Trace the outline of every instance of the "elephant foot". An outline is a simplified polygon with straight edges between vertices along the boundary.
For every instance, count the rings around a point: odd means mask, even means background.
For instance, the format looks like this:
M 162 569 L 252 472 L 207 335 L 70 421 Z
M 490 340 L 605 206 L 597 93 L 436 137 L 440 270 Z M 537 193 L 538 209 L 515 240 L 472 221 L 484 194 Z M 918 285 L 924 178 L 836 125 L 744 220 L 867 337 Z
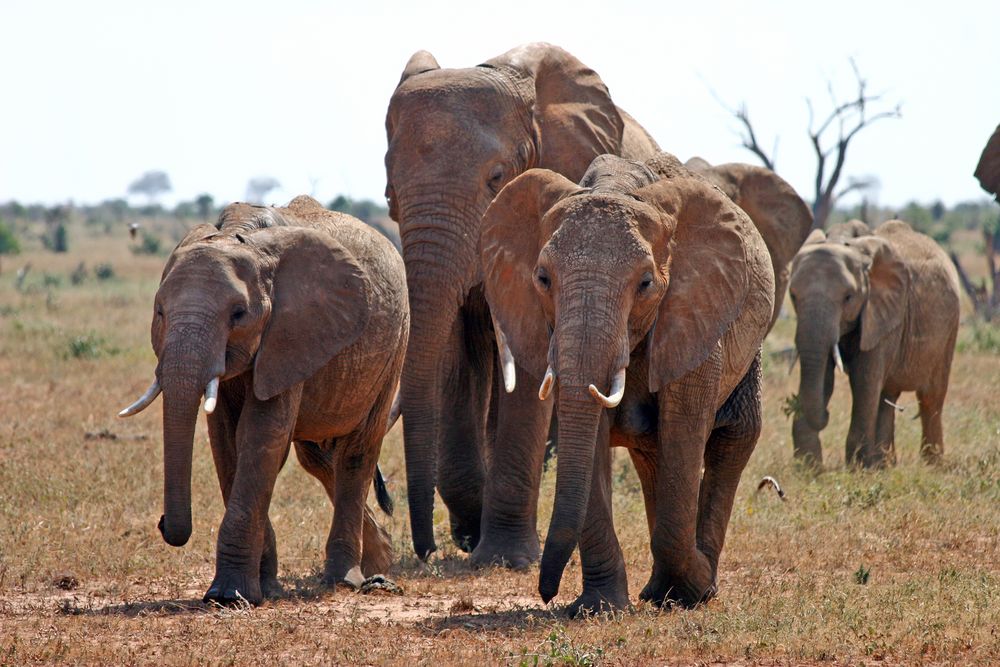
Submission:
M 480 522 L 479 517 L 464 519 L 453 513 L 450 513 L 451 536 L 454 542 L 463 552 L 470 553 L 475 549 L 480 540 Z
M 675 603 L 685 608 L 692 608 L 713 598 L 717 593 L 717 585 L 713 578 L 696 577 L 658 574 L 655 570 L 639 596 L 641 600 L 648 601 L 660 607 L 669 606 Z
M 367 521 L 364 528 L 361 564 L 361 568 L 364 574 L 369 577 L 378 574 L 387 574 L 393 562 L 393 551 L 390 537 L 383 527 L 373 522 L 370 527 Z
M 590 615 L 597 615 L 621 611 L 629 608 L 629 601 L 627 591 L 619 588 L 606 588 L 600 589 L 585 586 L 584 590 L 576 600 L 566 607 L 565 611 L 570 618 L 578 618 Z
M 283 586 L 281 585 L 276 577 L 261 577 L 260 587 L 263 597 L 267 599 L 274 599 L 283 597 L 285 592 Z
M 217 573 L 211 585 L 202 600 L 207 603 L 212 602 L 225 606 L 234 606 L 244 603 L 248 603 L 255 606 L 260 605 L 263 600 L 262 586 L 258 576 L 248 576 L 242 573 L 223 573 Z
M 474 567 L 502 566 L 514 570 L 525 570 L 540 559 L 540 548 L 537 534 L 529 537 L 507 539 L 503 538 L 496 538 L 486 535 L 476 547 L 472 553 L 471 562 Z
M 331 588 L 335 588 L 339 585 L 345 585 L 355 591 L 359 590 L 365 581 L 362 571 L 360 566 L 355 566 L 345 571 L 343 568 L 332 567 L 328 564 L 322 580 L 325 585 Z

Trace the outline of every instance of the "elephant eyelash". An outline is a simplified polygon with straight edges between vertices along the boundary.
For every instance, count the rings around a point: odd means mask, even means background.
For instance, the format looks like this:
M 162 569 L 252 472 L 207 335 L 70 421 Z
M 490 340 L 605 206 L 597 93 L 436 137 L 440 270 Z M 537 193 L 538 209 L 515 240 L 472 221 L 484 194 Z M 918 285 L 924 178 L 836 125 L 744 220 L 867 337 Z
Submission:
M 232 312 L 231 319 L 234 324 L 236 324 L 243 320 L 243 319 L 247 313 L 246 308 L 238 307 Z

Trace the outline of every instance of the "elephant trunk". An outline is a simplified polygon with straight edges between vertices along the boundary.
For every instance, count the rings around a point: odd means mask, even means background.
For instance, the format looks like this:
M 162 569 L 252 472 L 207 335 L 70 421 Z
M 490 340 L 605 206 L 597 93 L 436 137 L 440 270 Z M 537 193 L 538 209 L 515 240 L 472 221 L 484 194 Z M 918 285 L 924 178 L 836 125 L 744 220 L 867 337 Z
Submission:
M 463 301 L 468 280 L 463 269 L 464 258 L 460 255 L 468 249 L 448 245 L 449 240 L 458 241 L 452 220 L 442 214 L 408 219 L 403 227 L 403 254 L 407 269 L 407 280 L 411 313 L 411 333 L 400 386 L 401 407 L 404 423 L 404 446 L 412 539 L 416 554 L 423 559 L 436 550 L 433 528 L 434 493 L 437 482 L 440 425 L 450 407 L 443 400 L 450 360 L 445 352 Z
M 827 400 L 825 387 L 829 380 L 828 374 L 833 372 L 833 347 L 838 344 L 839 332 L 839 319 L 828 313 L 807 310 L 799 314 L 799 323 L 796 333 L 796 345 L 800 359 L 800 376 L 799 399 L 802 415 L 809 427 L 817 431 L 824 429 L 827 424 L 829 417 L 826 407 Z
M 558 404 L 559 446 L 554 507 L 540 566 L 539 593 L 546 603 L 557 594 L 563 572 L 580 539 L 590 495 L 597 433 L 603 407 L 593 398 L 586 387 L 568 387 L 560 383 Z

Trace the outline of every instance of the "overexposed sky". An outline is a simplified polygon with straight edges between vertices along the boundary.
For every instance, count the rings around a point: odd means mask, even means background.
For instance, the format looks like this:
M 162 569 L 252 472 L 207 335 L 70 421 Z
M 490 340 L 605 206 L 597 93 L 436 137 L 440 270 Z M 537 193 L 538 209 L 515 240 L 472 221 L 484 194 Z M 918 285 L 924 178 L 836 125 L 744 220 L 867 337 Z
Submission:
M 829 110 L 828 78 L 844 100 L 856 91 L 848 59 L 854 56 L 873 91 L 903 104 L 903 119 L 881 121 L 851 143 L 845 175 L 879 177 L 878 202 L 887 205 L 941 199 L 948 203 L 986 197 L 972 176 L 981 149 L 1000 120 L 1000 2 L 972 1 L 711 2 L 627 1 L 392 2 L 376 0 L 346 2 L 201 0 L 172 2 L 2 0 L 0 14 L 0 200 L 93 202 L 124 195 L 129 183 L 149 168 L 167 170 L 174 187 L 167 203 L 209 192 L 222 202 L 243 198 L 248 178 L 269 174 L 283 185 L 268 198 L 279 204 L 302 192 L 327 201 L 338 193 L 381 200 L 384 188 L 385 108 L 405 62 L 416 49 L 431 50 L 443 67 L 470 67 L 526 41 L 547 41 L 565 47 L 602 76 L 617 103 L 644 125 L 663 148 L 685 159 L 696 153 L 715 163 L 756 160 L 739 146 L 736 124 L 710 91 L 734 106 L 746 101 L 762 143 L 769 148 L 779 135 L 776 170 L 811 201 L 814 160 L 805 130 L 808 119 L 805 97 L 813 97 L 820 114 Z

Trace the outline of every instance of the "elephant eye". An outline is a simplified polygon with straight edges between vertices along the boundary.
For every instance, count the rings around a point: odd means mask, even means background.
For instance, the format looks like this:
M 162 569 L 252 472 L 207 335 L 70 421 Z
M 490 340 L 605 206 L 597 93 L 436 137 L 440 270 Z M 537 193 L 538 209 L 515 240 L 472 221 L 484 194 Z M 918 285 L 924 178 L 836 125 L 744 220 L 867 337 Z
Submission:
M 489 188 L 494 194 L 498 193 L 502 186 L 504 177 L 503 165 L 498 164 L 493 167 L 490 173 L 488 184 Z
M 850 303 L 852 299 L 853 295 L 852 293 L 848 293 L 845 297 L 844 299 L 844 303 Z
M 541 288 L 547 290 L 551 286 L 551 281 L 547 273 L 544 268 L 539 268 L 536 273 L 535 277 L 538 284 Z
M 233 309 L 231 317 L 232 323 L 235 325 L 240 323 L 245 317 L 247 313 L 246 309 L 242 306 L 238 306 Z
M 646 272 L 643 276 L 639 284 L 638 289 L 639 293 L 644 293 L 652 285 L 653 279 L 651 272 Z
M 158 304 L 156 304 L 155 309 L 155 316 L 159 318 L 162 318 L 164 313 L 162 305 Z

